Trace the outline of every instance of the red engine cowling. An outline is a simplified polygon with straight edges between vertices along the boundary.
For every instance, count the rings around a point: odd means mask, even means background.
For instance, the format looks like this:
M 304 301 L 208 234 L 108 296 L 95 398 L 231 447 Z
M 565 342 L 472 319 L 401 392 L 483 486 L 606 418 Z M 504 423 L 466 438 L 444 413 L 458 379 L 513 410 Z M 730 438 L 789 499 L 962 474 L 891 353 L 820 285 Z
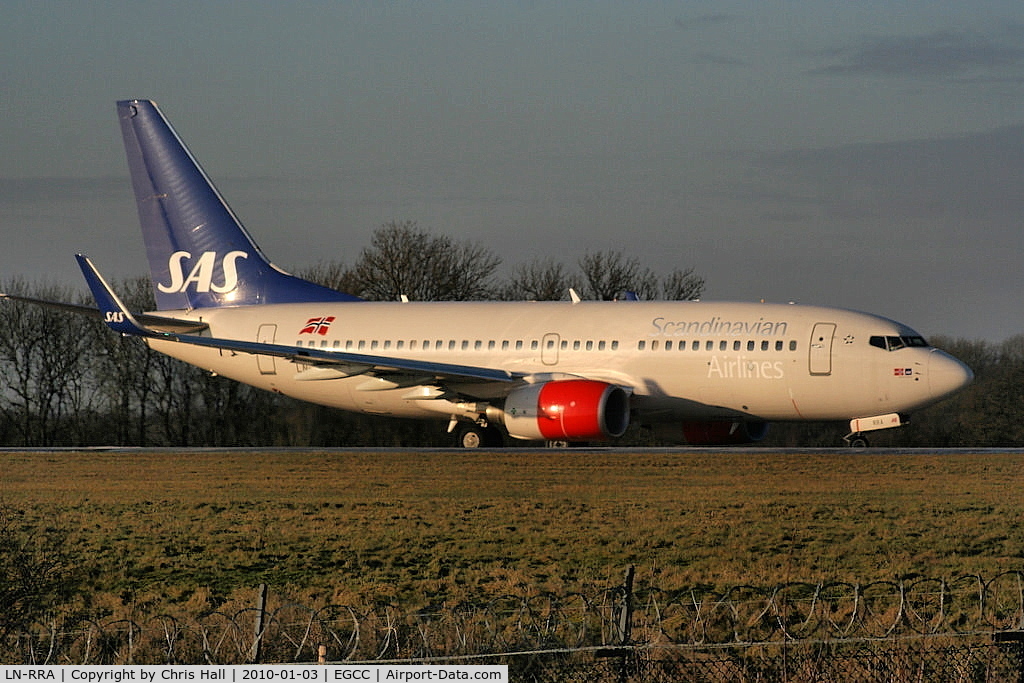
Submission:
M 629 394 L 620 387 L 603 382 L 590 380 L 558 380 L 518 388 L 512 391 L 506 399 L 501 418 L 510 436 L 521 439 L 536 440 L 600 440 L 621 436 L 630 423 Z
M 728 420 L 710 421 L 693 421 L 674 423 L 663 423 L 655 426 L 654 431 L 656 436 L 669 441 L 691 445 L 735 445 L 756 442 L 762 440 L 768 432 L 768 422 L 749 422 Z

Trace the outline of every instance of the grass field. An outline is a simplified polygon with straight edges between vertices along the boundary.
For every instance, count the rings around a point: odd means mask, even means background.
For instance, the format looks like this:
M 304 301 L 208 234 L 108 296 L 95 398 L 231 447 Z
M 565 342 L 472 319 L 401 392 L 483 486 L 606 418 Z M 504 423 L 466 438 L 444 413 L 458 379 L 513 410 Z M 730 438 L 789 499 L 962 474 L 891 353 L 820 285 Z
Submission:
M 498 452 L 250 452 L 231 451 L 0 453 L 0 503 L 24 510 L 41 524 L 69 530 L 68 548 L 90 571 L 91 589 L 98 594 L 177 603 L 215 603 L 264 582 L 296 599 L 357 605 L 383 601 L 407 607 L 514 593 L 569 592 L 618 584 L 627 565 L 637 565 L 637 582 L 669 590 L 691 586 L 772 585 L 788 581 L 868 581 L 917 575 L 944 578 L 1024 568 L 1024 454 L 778 454 L 747 450 L 730 453 L 640 453 L 529 451 Z

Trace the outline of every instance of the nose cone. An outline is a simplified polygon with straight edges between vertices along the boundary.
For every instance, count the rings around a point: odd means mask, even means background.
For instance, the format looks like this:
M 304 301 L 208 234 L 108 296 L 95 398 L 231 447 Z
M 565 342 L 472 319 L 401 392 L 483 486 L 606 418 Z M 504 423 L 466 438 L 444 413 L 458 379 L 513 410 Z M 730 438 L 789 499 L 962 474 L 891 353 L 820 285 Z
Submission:
M 952 356 L 938 349 L 932 351 L 929 357 L 929 368 L 928 373 L 930 394 L 934 400 L 940 400 L 968 386 L 974 378 L 974 374 L 968 366 Z

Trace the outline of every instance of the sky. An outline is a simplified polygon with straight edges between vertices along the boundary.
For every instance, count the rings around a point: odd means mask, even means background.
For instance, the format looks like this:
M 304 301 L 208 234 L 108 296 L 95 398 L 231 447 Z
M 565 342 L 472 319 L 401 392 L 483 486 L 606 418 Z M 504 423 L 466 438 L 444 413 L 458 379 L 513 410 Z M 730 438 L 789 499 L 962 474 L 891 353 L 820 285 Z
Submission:
M 146 274 L 146 263 L 114 106 L 116 99 L 154 98 L 261 247 L 279 265 L 292 272 L 326 261 L 354 262 L 381 224 L 408 220 L 454 239 L 475 242 L 501 257 L 503 271 L 546 257 L 572 265 L 587 251 L 616 250 L 661 273 L 691 267 L 706 280 L 706 300 L 792 301 L 869 311 L 907 323 L 923 334 L 999 342 L 1024 332 L 1024 7 L 1020 0 L 841 2 L 798 0 L 648 2 L 135 2 L 10 2 L 0 31 L 0 279 L 65 284 L 85 291 L 72 255 L 85 252 L 112 279 Z

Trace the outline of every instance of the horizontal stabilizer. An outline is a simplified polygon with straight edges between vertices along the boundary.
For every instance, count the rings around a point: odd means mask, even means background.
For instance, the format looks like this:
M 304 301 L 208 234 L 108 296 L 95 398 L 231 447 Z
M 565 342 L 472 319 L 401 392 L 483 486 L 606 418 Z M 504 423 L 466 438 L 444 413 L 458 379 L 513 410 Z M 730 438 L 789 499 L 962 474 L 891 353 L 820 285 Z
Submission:
M 145 328 L 161 332 L 168 332 L 186 334 L 193 334 L 208 329 L 208 325 L 204 322 L 172 318 L 145 313 L 133 313 L 134 318 Z M 50 309 L 99 319 L 103 317 L 103 313 L 96 307 L 47 300 L 4 293 L 0 293 L 0 299 L 4 299 L 39 306 Z

